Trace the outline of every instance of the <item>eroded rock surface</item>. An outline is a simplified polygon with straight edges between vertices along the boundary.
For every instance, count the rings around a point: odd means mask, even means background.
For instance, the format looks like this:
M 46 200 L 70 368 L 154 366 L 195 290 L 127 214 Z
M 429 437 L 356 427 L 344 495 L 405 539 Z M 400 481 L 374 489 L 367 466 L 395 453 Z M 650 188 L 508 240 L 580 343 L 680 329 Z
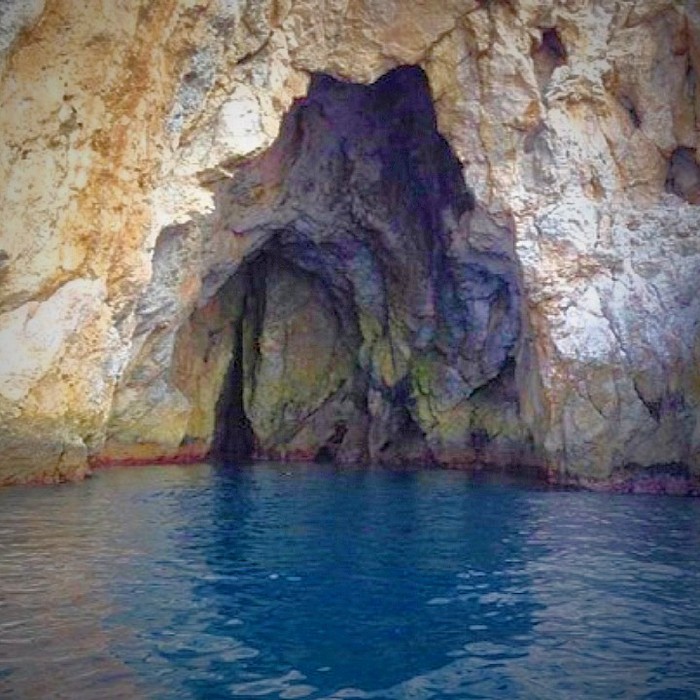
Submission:
M 399 2 L 248 2 L 80 3 L 49 1 L 5 4 L 0 22 L 0 353 L 0 481 L 59 480 L 84 474 L 88 461 L 193 458 L 242 440 L 261 454 L 351 461 L 413 459 L 454 465 L 477 461 L 537 462 L 561 480 L 638 484 L 667 464 L 673 491 L 700 472 L 700 234 L 698 149 L 700 12 L 694 3 L 659 0 L 554 3 L 439 0 L 419 5 Z

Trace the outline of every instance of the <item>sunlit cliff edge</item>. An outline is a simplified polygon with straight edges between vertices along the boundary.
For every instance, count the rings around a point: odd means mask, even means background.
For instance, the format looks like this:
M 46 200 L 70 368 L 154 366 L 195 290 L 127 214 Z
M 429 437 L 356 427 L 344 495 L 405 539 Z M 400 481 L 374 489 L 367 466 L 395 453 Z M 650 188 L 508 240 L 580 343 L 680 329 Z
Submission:
M 558 482 L 621 486 L 652 473 L 658 490 L 682 490 L 700 475 L 700 87 L 700 4 L 681 0 L 614 1 L 340 0 L 183 0 L 77 3 L 66 0 L 6 0 L 0 8 L 0 483 L 76 480 L 98 463 L 199 459 L 214 451 L 225 458 L 240 449 L 259 457 L 381 463 L 412 461 L 445 466 L 518 465 L 541 467 Z

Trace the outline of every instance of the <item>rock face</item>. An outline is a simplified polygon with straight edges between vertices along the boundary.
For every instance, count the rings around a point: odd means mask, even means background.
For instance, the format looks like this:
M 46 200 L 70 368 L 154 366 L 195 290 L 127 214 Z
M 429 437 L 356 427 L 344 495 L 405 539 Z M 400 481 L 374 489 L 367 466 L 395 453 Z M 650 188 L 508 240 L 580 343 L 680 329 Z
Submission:
M 421 4 L 366 0 L 325 3 L 172 0 L 82 7 L 67 0 L 4 3 L 0 24 L 0 349 L 0 482 L 79 478 L 92 462 L 256 456 L 291 459 L 543 466 L 558 480 L 629 489 L 681 491 L 700 471 L 700 212 L 699 117 L 700 11 L 695 4 L 664 0 L 556 3 L 437 0 Z
M 437 130 L 427 81 L 422 69 L 396 68 L 368 87 L 316 76 L 305 99 L 291 109 L 273 146 L 216 187 L 217 224 L 248 243 L 248 250 L 225 273 L 239 276 L 235 266 L 241 264 L 249 281 L 241 317 L 232 316 L 233 323 L 243 323 L 242 365 L 243 403 L 260 456 L 382 461 L 410 460 L 450 463 L 521 452 L 527 433 L 518 421 L 513 369 L 520 334 L 521 306 L 512 234 L 476 211 L 456 158 Z M 469 238 L 472 218 L 488 229 L 493 238 L 485 248 Z M 488 398 L 498 392 L 501 402 Z

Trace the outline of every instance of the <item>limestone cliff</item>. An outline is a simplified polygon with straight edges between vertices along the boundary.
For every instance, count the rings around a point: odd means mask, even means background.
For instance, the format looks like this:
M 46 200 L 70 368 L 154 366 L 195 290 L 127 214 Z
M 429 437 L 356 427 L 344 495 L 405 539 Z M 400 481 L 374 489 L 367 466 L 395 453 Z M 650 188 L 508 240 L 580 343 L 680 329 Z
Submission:
M 700 204 L 699 127 L 700 5 L 682 0 L 558 0 L 430 0 L 414 4 L 391 0 L 177 0 L 88 3 L 4 0 L 0 16 L 0 482 L 78 478 L 90 463 L 245 455 L 354 461 L 540 465 L 561 481 L 624 482 L 630 474 L 700 474 Z

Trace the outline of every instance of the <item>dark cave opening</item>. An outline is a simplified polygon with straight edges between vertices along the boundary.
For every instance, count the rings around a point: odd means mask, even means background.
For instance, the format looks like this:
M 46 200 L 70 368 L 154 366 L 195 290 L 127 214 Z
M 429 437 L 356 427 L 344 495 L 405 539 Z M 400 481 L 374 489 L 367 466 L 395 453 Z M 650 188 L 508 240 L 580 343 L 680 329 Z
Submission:
M 640 128 L 642 124 L 642 119 L 638 110 L 633 100 L 629 97 L 625 95 L 621 95 L 619 98 L 620 103 L 629 116 L 631 122 L 636 129 Z
M 450 410 L 466 425 L 451 443 L 468 445 L 482 414 L 454 408 L 482 385 L 494 380 L 515 356 L 520 332 L 519 289 L 514 260 L 507 254 L 510 232 L 479 216 L 479 226 L 489 228 L 494 250 L 469 245 L 470 223 L 475 214 L 475 200 L 466 185 L 458 159 L 439 132 L 427 77 L 418 66 L 401 66 L 368 86 L 344 82 L 325 75 L 314 75 L 307 96 L 295 104 L 283 120 L 277 140 L 261 155 L 237 167 L 232 177 L 216 186 L 216 204 L 223 227 L 250 243 L 250 249 L 232 275 L 243 280 L 244 298 L 233 321 L 232 356 L 217 404 L 212 455 L 235 461 L 252 457 L 332 462 L 432 460 L 446 438 L 437 411 Z
M 568 60 L 568 52 L 556 27 L 542 28 L 541 38 L 539 42 L 534 42 L 531 51 L 536 78 L 541 91 L 544 91 L 553 73 L 556 68 L 566 64 Z
M 254 435 L 252 428 L 245 412 L 243 393 L 244 382 L 243 355 L 243 319 L 239 319 L 233 325 L 234 348 L 232 358 L 227 372 L 223 382 L 223 387 L 216 408 L 216 428 L 211 450 L 213 455 L 225 461 L 241 461 L 249 458 L 254 450 Z
M 245 410 L 244 390 L 247 364 L 254 360 L 260 320 L 264 313 L 261 306 L 265 301 L 265 283 L 264 264 L 254 264 L 247 264 L 245 269 L 238 274 L 240 281 L 241 308 L 239 313 L 230 323 L 232 342 L 231 358 L 223 380 L 222 388 L 215 406 L 215 428 L 211 449 L 211 456 L 224 461 L 243 461 L 249 459 L 255 450 L 255 435 Z M 250 342 L 251 330 L 253 343 Z
M 568 55 L 567 51 L 562 41 L 558 31 L 554 26 L 543 30 L 541 45 L 542 50 L 549 54 L 557 65 L 562 65 L 567 62 Z
M 677 147 L 669 158 L 665 190 L 676 195 L 691 204 L 695 205 L 700 204 L 700 166 L 698 162 L 696 149 L 684 147 Z

